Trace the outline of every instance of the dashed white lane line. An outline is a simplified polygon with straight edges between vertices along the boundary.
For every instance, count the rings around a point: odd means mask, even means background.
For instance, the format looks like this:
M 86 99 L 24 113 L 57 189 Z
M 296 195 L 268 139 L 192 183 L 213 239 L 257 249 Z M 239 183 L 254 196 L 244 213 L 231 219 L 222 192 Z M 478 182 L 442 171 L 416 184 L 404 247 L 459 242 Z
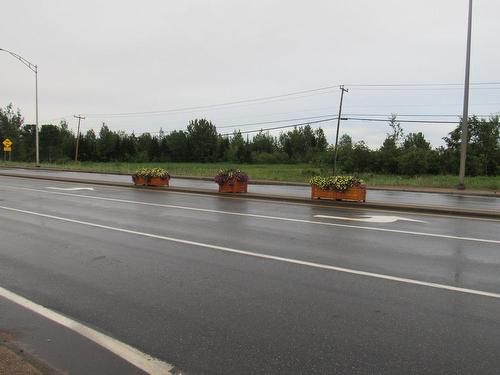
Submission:
M 304 266 L 314 268 L 340 272 L 350 274 L 402 283 L 422 286 L 475 295 L 500 299 L 500 294 L 478 290 L 457 287 L 449 285 L 429 282 L 370 272 L 340 267 L 318 263 L 271 255 L 204 243 L 176 238 L 148 233 L 83 221 L 46 214 L 2 206 L 0 206 L 0 209 L 41 217 L 92 227 L 130 234 L 193 246 L 221 251 L 221 252 L 237 254 L 251 257 Z
M 193 207 L 145 202 L 95 196 L 42 190 L 30 188 L 12 187 L 13 189 L 30 191 L 81 198 L 131 204 L 155 207 L 167 208 L 219 214 L 275 220 L 300 223 L 346 228 L 392 233 L 411 235 L 427 237 L 449 239 L 487 243 L 500 244 L 500 240 L 496 240 L 458 236 L 414 231 L 401 230 L 385 228 L 361 226 L 318 221 L 303 219 L 290 218 L 273 216 L 256 214 L 243 213 Z M 10 186 L 1 185 L 0 187 L 12 188 Z
M 88 339 L 106 349 L 138 368 L 149 374 L 156 375 L 165 375 L 172 374 L 173 366 L 167 363 L 146 354 L 126 344 L 61 314 L 47 308 L 10 291 L 0 286 L 0 296 L 36 313 L 58 324 L 67 328 Z

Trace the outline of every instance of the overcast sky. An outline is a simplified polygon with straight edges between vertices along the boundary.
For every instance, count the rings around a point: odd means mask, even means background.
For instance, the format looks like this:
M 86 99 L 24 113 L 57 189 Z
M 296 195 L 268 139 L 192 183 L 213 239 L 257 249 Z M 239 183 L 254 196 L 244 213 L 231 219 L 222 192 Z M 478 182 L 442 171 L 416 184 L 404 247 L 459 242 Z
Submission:
M 355 85 L 463 83 L 468 0 L 327 0 L 321 1 L 267 0 L 97 1 L 36 1 L 14 0 L 1 2 L 0 47 L 17 53 L 39 66 L 40 123 L 58 123 L 63 116 L 74 128 L 73 114 L 88 114 L 81 127 L 98 129 L 103 121 L 113 129 L 136 132 L 183 129 L 191 118 L 206 117 L 219 126 L 239 126 L 242 130 L 284 125 L 289 123 L 242 125 L 277 120 L 333 115 L 337 114 L 340 90 L 336 88 L 270 100 L 196 110 L 120 116 L 108 115 L 135 112 L 162 111 L 237 101 L 343 84 L 351 90 L 345 95 L 344 112 L 353 115 L 431 115 L 423 118 L 453 121 L 457 118 L 439 116 L 461 114 L 463 93 L 460 86 L 413 87 L 361 87 Z M 500 22 L 500 0 L 474 0 L 474 15 L 471 82 L 500 82 Z M 5 52 L 0 52 L 0 107 L 12 103 L 22 111 L 26 123 L 34 123 L 34 74 Z M 477 85 L 471 91 L 471 113 L 486 115 L 500 112 L 500 85 Z M 389 129 L 385 123 L 344 121 L 341 131 L 352 135 L 355 141 L 363 139 L 372 147 L 380 145 Z M 405 131 L 422 131 L 435 146 L 455 126 L 448 124 L 403 124 Z M 336 124 L 328 122 L 321 124 L 332 143 Z M 233 131 L 225 127 L 221 132 Z

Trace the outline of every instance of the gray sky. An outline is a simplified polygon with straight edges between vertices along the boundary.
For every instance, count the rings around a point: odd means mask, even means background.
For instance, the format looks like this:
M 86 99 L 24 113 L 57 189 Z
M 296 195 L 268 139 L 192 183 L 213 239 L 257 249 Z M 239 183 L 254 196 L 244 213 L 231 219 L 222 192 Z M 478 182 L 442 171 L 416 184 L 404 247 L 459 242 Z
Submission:
M 40 123 L 57 122 L 64 116 L 73 128 L 76 123 L 73 114 L 89 114 L 83 123 L 83 131 L 91 128 L 98 129 L 103 121 L 113 129 L 137 132 L 182 129 L 193 118 L 206 117 L 220 127 L 259 122 L 334 114 L 338 111 L 339 88 L 262 102 L 193 110 L 142 115 L 110 116 L 105 114 L 156 111 L 201 106 L 276 95 L 345 83 L 350 90 L 345 99 L 344 112 L 350 114 L 375 114 L 426 115 L 444 120 L 457 120 L 435 116 L 461 114 L 463 92 L 459 86 L 386 88 L 352 86 L 353 84 L 462 83 L 464 79 L 465 43 L 468 0 L 408 0 L 242 1 L 238 0 L 126 1 L 37 1 L 13 0 L 1 3 L 0 47 L 17 53 L 39 65 Z M 475 0 L 471 82 L 500 82 L 499 14 L 500 0 Z M 0 107 L 12 103 L 21 109 L 27 123 L 34 123 L 34 74 L 6 53 L 0 53 Z M 471 92 L 471 113 L 487 115 L 500 112 L 500 85 L 474 86 Z M 342 122 L 342 133 L 351 134 L 355 141 L 363 139 L 371 146 L 379 146 L 388 130 L 386 123 Z M 455 125 L 403 124 L 405 131 L 422 131 L 435 146 L 441 144 L 441 139 Z M 335 123 L 323 123 L 322 126 L 333 143 Z M 286 123 L 241 127 L 242 130 L 287 124 Z

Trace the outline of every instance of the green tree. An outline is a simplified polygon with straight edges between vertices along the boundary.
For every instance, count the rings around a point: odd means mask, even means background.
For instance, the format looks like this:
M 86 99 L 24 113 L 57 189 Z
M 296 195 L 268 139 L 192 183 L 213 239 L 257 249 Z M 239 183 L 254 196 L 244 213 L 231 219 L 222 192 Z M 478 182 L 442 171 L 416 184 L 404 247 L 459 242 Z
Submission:
M 116 141 L 117 135 L 113 132 L 103 123 L 99 132 L 99 136 L 97 140 L 96 148 L 98 160 L 107 162 L 108 161 L 112 161 L 115 154 Z
M 359 173 L 369 171 L 371 166 L 370 161 L 371 152 L 363 140 L 355 144 L 353 148 L 352 155 L 353 171 Z
M 185 161 L 189 161 L 188 137 L 186 132 L 182 131 L 173 131 L 169 134 L 165 136 L 166 147 L 167 146 L 170 153 L 171 160 L 175 162 Z
M 199 162 L 209 162 L 216 161 L 217 157 L 218 137 L 216 127 L 211 122 L 204 119 L 196 119 L 191 121 L 187 127 L 188 143 L 190 152 L 191 160 Z
M 393 136 L 389 136 L 384 140 L 383 144 L 377 153 L 377 170 L 383 173 L 393 174 L 397 173 L 398 167 L 398 159 L 401 153 L 399 148 L 394 137 Z
M 420 132 L 418 133 L 409 133 L 405 138 L 403 142 L 403 150 L 417 149 L 424 150 L 430 150 L 431 148 L 430 143 L 425 139 L 424 135 Z
M 48 163 L 54 162 L 61 157 L 61 141 L 59 132 L 59 128 L 55 125 L 47 124 L 40 127 L 39 141 L 40 149 L 40 157 L 41 161 L 50 162 Z
M 391 128 L 391 132 L 387 134 L 387 138 L 392 138 L 396 144 L 399 144 L 402 140 L 404 136 L 404 132 L 401 126 L 400 122 L 397 121 L 397 115 L 393 113 L 389 119 L 389 127 Z
M 272 154 L 276 149 L 276 142 L 274 137 L 270 136 L 268 132 L 266 133 L 262 132 L 262 131 L 255 135 L 252 141 L 252 148 L 254 152 L 261 153 L 265 153 Z
M 232 162 L 243 163 L 250 162 L 250 148 L 248 144 L 244 139 L 240 132 L 235 131 L 231 140 L 229 148 L 227 151 L 227 159 Z
M 353 150 L 353 142 L 351 137 L 347 134 L 343 134 L 340 138 L 338 144 L 337 162 L 340 170 L 348 172 L 353 170 L 353 162 L 352 158 Z M 331 164 L 333 163 L 333 159 L 330 163 Z M 333 153 L 333 146 L 331 155 Z
M 500 157 L 499 116 L 494 116 L 489 119 L 478 119 L 475 115 L 468 120 L 468 139 L 466 169 L 466 173 L 470 175 L 495 175 L 499 173 Z M 448 163 L 454 168 L 453 173 L 458 173 L 461 139 L 461 128 L 460 123 L 448 136 L 443 138 L 448 148 L 447 153 L 449 158 L 453 158 L 453 162 Z

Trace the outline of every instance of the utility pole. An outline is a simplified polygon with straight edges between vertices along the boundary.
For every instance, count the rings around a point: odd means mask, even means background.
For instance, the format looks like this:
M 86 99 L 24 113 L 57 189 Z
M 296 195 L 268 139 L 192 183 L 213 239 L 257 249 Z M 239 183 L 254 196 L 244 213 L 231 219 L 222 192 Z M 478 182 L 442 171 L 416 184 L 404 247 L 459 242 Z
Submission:
M 467 38 L 466 61 L 465 75 L 464 96 L 462 124 L 461 144 L 460 157 L 459 180 L 458 189 L 465 189 L 465 182 L 466 157 L 468 138 L 468 116 L 469 94 L 470 61 L 471 55 L 471 43 L 472 21 L 472 0 L 469 0 L 468 29 Z
M 333 170 L 333 174 L 335 177 L 336 173 L 337 154 L 338 142 L 339 132 L 341 117 L 342 112 L 342 108 L 344 92 L 348 92 L 349 90 L 344 88 L 344 85 L 341 85 L 340 88 L 341 92 L 341 96 L 339 110 L 337 126 L 335 144 L 334 155 Z
M 80 135 L 80 122 L 83 118 L 84 119 L 86 118 L 80 115 L 74 115 L 74 117 L 78 119 L 77 135 L 76 142 L 75 160 L 76 161 L 78 161 L 79 139 Z

